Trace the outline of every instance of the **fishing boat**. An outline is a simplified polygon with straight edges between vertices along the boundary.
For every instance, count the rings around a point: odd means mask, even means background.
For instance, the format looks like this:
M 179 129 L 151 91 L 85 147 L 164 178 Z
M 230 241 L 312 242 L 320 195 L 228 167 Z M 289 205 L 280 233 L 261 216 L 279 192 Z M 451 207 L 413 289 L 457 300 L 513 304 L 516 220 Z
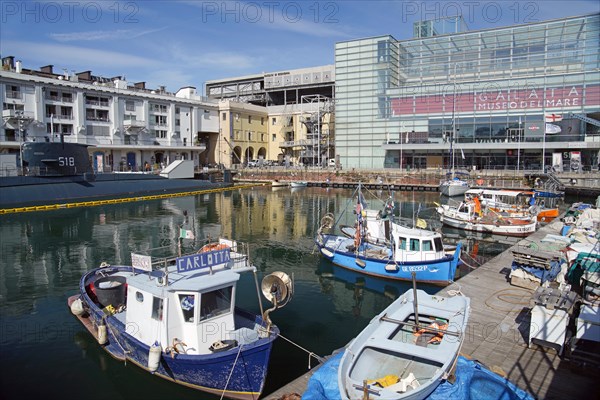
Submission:
M 290 183 L 291 188 L 300 188 L 307 187 L 308 183 L 307 181 L 294 181 Z
M 550 197 L 537 191 L 521 190 L 503 190 L 481 189 L 470 189 L 465 192 L 465 201 L 477 197 L 478 197 L 483 207 L 486 207 L 505 216 L 518 217 L 526 217 L 535 216 L 539 222 L 547 222 L 551 221 L 559 215 L 559 211 L 557 203 L 560 197 Z
M 182 385 L 224 397 L 236 399 L 257 399 L 263 390 L 272 346 L 280 330 L 270 320 L 269 313 L 287 303 L 293 292 L 292 281 L 283 272 L 275 272 L 263 278 L 262 293 L 275 305 L 264 312 L 259 296 L 261 315 L 255 315 L 236 306 L 236 285 L 242 272 L 253 272 L 256 280 L 256 268 L 250 264 L 247 254 L 247 244 L 222 238 L 202 246 L 199 251 L 177 256 L 165 256 L 151 251 L 144 254 L 133 253 L 131 266 L 112 266 L 105 263 L 83 275 L 79 285 L 79 293 L 67 299 L 70 309 L 104 349 L 115 359 L 130 362 L 154 375 Z
M 356 219 L 353 237 L 348 237 L 346 233 L 339 235 L 332 233 L 336 224 L 331 213 L 322 218 L 315 240 L 321 254 L 335 265 L 365 274 L 390 279 L 408 281 L 412 279 L 411 272 L 416 272 L 417 281 L 445 286 L 454 280 L 462 245 L 457 245 L 452 254 L 446 253 L 441 234 L 437 232 L 403 226 L 392 221 L 392 203 L 387 202 L 382 211 L 368 210 L 359 184 L 357 190 Z
M 350 343 L 342 356 L 338 370 L 338 386 L 342 399 L 372 398 L 386 400 L 413 399 L 424 399 L 451 375 L 463 343 L 470 311 L 470 299 L 464 296 L 446 297 L 428 294 L 422 290 L 411 289 L 407 291 L 371 320 L 365 329 Z
M 481 207 L 480 200 L 476 197 L 471 200 L 461 202 L 458 206 L 444 205 L 438 205 L 436 210 L 440 216 L 440 221 L 445 225 L 464 230 L 502 235 L 524 237 L 536 231 L 537 222 L 536 218 L 531 216 L 525 217 L 506 217 L 489 209 L 484 213 Z

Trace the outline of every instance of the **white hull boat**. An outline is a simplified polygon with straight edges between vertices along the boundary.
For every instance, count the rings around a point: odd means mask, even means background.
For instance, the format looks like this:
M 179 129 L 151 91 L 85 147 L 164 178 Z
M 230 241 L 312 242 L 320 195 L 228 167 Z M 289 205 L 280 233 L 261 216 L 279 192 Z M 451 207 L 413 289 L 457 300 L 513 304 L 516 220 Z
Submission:
M 454 207 L 447 205 L 441 205 L 437 207 L 437 211 L 440 216 L 440 221 L 445 225 L 464 230 L 510 236 L 514 236 L 525 237 L 536 231 L 537 221 L 535 218 L 529 218 L 503 217 L 499 215 L 489 213 L 480 216 L 475 212 L 471 203 L 461 203 L 460 207 Z
M 342 399 L 363 399 L 368 392 L 368 398 L 385 400 L 414 399 L 424 399 L 434 391 L 440 383 L 451 375 L 463 342 L 470 310 L 470 299 L 464 296 L 446 297 L 428 294 L 421 290 L 408 290 L 372 320 L 369 324 L 350 344 L 342 357 L 338 371 L 338 385 Z
M 468 182 L 456 178 L 454 179 L 448 180 L 441 183 L 439 189 L 442 195 L 449 197 L 462 196 L 466 191 L 470 189 Z

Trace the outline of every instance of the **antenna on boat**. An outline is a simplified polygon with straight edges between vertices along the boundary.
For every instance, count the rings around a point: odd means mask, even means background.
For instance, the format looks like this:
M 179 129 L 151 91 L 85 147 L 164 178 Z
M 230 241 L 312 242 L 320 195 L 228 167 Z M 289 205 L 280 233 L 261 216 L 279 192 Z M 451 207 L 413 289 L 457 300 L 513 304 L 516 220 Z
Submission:
M 419 323 L 418 308 L 418 304 L 416 284 L 416 272 L 412 270 L 411 274 L 413 287 L 413 295 L 414 299 L 413 306 L 414 304 L 415 323 L 416 325 L 415 328 L 417 332 L 420 328 Z
M 293 295 L 293 280 L 285 273 L 280 271 L 276 271 L 264 277 L 261 284 L 261 291 L 266 298 L 273 303 L 273 307 L 265 311 L 262 316 L 267 324 L 266 332 L 269 333 L 272 322 L 270 319 L 269 314 L 276 309 L 284 307 L 291 299 Z

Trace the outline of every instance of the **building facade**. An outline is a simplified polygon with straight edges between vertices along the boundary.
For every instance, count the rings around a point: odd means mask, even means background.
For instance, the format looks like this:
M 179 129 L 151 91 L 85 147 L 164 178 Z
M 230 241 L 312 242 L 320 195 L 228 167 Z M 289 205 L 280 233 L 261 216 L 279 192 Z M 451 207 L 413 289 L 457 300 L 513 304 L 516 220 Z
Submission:
M 146 89 L 143 81 L 131 85 L 120 77 L 108 78 L 93 76 L 90 71 L 74 74 L 55 74 L 51 65 L 43 67 L 38 71 L 24 69 L 19 61 L 15 62 L 13 57 L 4 57 L 0 74 L 0 98 L 3 102 L 2 111 L 3 122 L 0 131 L 0 154 L 19 154 L 20 144 L 25 141 L 59 141 L 62 137 L 65 141 L 90 145 L 89 151 L 94 171 L 139 170 L 147 163 L 157 169 L 177 159 L 193 160 L 196 167 L 215 162 L 219 131 L 218 102 L 198 96 L 194 87 L 181 88 L 177 93 L 167 93 L 163 87 L 156 90 Z
M 272 161 L 281 165 L 328 165 L 328 160 L 335 159 L 334 142 L 334 86 L 335 78 L 333 65 L 265 73 L 210 81 L 206 82 L 206 92 L 209 98 L 221 101 L 223 105 L 221 124 L 222 132 L 230 132 L 223 141 L 235 142 L 230 164 L 246 164 L 251 159 Z M 258 118 L 257 113 L 265 117 L 268 123 L 254 129 L 249 123 L 245 123 L 252 113 Z M 267 131 L 266 140 L 254 144 L 252 139 L 254 131 L 261 139 L 265 127 Z M 231 119 L 227 113 L 230 108 L 234 115 L 240 119 Z M 245 108 L 240 103 L 249 104 Z
M 336 152 L 345 166 L 364 168 L 447 168 L 454 163 L 469 168 L 504 168 L 537 169 L 552 165 L 558 169 L 597 166 L 600 147 L 600 13 L 496 29 L 462 32 L 463 24 L 453 20 L 458 32 L 438 34 L 421 23 L 415 25 L 415 39 L 397 40 L 391 35 L 340 42 L 335 45 Z

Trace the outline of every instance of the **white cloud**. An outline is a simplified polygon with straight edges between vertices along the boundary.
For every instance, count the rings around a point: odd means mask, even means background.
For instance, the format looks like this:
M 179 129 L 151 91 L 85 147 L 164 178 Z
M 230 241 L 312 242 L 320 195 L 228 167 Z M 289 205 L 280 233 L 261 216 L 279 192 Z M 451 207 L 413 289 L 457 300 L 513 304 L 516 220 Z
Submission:
M 26 41 L 5 41 L 2 48 L 8 53 L 25 56 L 34 62 L 41 63 L 40 65 L 44 65 L 50 63 L 56 64 L 60 61 L 71 68 L 82 67 L 87 69 L 94 68 L 108 67 L 112 70 L 117 71 L 121 68 L 140 67 L 156 67 L 161 65 L 161 62 L 153 58 L 142 57 L 125 53 L 115 51 L 95 49 L 88 47 L 59 44 L 30 42 Z
M 60 42 L 79 41 L 113 40 L 120 39 L 131 39 L 138 38 L 145 35 L 161 31 L 168 28 L 163 26 L 162 28 L 140 31 L 126 29 L 116 30 L 103 30 L 62 33 L 50 33 L 49 36 L 53 39 Z

